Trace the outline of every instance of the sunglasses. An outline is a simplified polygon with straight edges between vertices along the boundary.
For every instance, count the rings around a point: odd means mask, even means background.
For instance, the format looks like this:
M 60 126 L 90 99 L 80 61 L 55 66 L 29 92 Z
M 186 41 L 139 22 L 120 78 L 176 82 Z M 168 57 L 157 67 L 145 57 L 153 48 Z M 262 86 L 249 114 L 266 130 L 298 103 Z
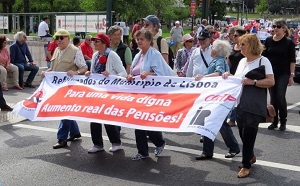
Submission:
M 273 25 L 273 28 L 278 28 L 279 29 L 283 27 L 280 25 Z
M 64 38 L 64 36 L 56 36 L 56 38 L 54 39 L 59 40 L 63 40 Z
M 103 42 L 101 40 L 94 40 L 94 44 L 95 43 Z
M 188 40 L 186 41 L 185 42 L 193 43 L 195 41 L 191 40 Z
M 234 33 L 234 37 L 239 37 L 241 35 L 235 34 Z

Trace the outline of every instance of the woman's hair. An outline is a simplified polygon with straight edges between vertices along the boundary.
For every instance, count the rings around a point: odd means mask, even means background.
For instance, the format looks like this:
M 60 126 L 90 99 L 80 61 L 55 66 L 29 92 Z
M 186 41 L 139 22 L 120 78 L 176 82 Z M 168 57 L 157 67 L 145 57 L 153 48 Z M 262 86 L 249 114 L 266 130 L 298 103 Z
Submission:
M 280 25 L 283 29 L 285 34 L 283 34 L 287 37 L 291 36 L 290 35 L 290 31 L 285 20 L 283 19 L 277 19 L 276 21 L 276 18 L 273 22 L 273 25 Z
M 138 30 L 135 34 L 136 38 L 139 37 L 143 35 L 145 38 L 147 40 L 152 42 L 153 38 L 151 32 L 149 30 L 143 29 Z
M 213 42 L 212 49 L 213 50 L 217 53 L 217 56 L 221 57 L 225 57 L 224 58 L 229 56 L 232 50 L 232 46 L 230 45 L 228 41 L 224 40 L 216 40 Z
M 242 28 L 238 28 L 234 31 L 236 32 L 241 36 L 245 34 L 246 34 L 246 30 L 245 30 Z
M 239 38 L 239 43 L 241 44 L 246 43 L 247 49 L 252 55 L 261 55 L 261 54 L 264 49 L 264 47 L 258 38 L 256 34 L 246 34 L 240 37 Z
M 0 49 L 1 51 L 3 47 L 3 43 L 7 40 L 6 37 L 7 36 L 1 35 L 0 36 Z
M 120 30 L 121 33 L 123 33 L 123 29 L 119 26 L 117 25 L 113 25 L 115 26 L 111 26 L 108 31 L 107 34 L 108 36 L 109 34 L 109 36 L 113 34 L 117 31 Z
M 17 41 L 19 41 L 23 40 L 23 37 L 27 35 L 22 31 L 20 31 L 18 32 L 14 35 L 14 39 Z

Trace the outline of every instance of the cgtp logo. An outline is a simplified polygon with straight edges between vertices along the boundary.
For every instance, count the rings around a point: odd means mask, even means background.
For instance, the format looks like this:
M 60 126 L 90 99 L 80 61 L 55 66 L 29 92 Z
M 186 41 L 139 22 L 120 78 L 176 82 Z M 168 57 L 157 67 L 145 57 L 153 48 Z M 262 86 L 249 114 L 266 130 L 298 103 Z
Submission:
M 44 94 L 44 91 L 42 90 L 37 91 L 33 96 L 32 96 L 24 100 L 23 105 L 25 107 L 29 109 L 33 109 L 37 108 L 38 103 L 41 102 Z

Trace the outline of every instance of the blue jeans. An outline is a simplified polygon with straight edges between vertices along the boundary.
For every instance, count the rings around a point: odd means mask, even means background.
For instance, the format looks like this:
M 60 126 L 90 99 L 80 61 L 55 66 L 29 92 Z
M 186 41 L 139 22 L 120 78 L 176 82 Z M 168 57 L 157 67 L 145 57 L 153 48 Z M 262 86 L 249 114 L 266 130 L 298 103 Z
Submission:
M 229 119 L 232 121 L 236 121 L 237 117 L 237 111 L 236 113 L 237 108 L 235 107 L 233 107 L 229 115 Z
M 277 125 L 278 123 L 278 115 L 279 117 L 281 122 L 286 122 L 287 114 L 287 110 L 286 93 L 289 80 L 290 76 L 289 74 L 285 74 L 275 77 L 275 84 L 273 87 L 269 88 L 270 96 L 270 100 L 272 105 L 273 105 L 276 112 L 276 117 L 275 115 L 273 123 Z
M 50 68 L 51 66 L 51 61 L 47 61 L 47 68 Z
M 229 149 L 229 153 L 235 153 L 240 152 L 240 149 L 237 141 L 233 133 L 231 128 L 227 122 L 226 123 L 226 119 L 223 123 L 221 129 L 220 127 L 220 132 L 223 139 L 226 145 Z M 208 156 L 213 156 L 214 146 L 214 141 L 213 141 L 205 136 L 204 135 L 203 142 L 203 154 L 207 155 Z
M 102 129 L 102 124 L 100 123 L 91 122 L 90 125 L 91 135 L 93 143 L 93 144 L 103 148 L 103 144 Z M 110 142 L 114 145 L 121 145 L 120 134 L 120 132 L 117 126 L 104 124 L 105 129 Z
M 144 156 L 149 156 L 148 149 L 148 141 L 147 136 L 148 134 L 149 138 L 153 144 L 157 147 L 160 147 L 164 145 L 165 144 L 165 140 L 163 138 L 162 132 L 156 131 L 149 131 L 136 129 L 135 131 L 136 143 L 138 151 L 138 153 Z
M 77 122 L 74 120 L 70 120 L 64 119 L 66 120 L 61 120 L 59 126 L 57 134 L 57 139 L 60 140 L 67 140 L 69 134 L 70 132 L 70 137 L 71 137 L 77 134 L 80 134 L 79 128 Z
M 27 83 L 31 84 L 33 81 L 35 77 L 39 70 L 39 67 L 35 65 L 35 66 L 28 64 L 15 63 L 14 66 L 15 64 L 18 68 L 19 72 L 19 85 L 22 86 L 24 85 L 24 79 L 23 81 L 24 71 L 31 71 L 26 81 L 26 83 Z
M 86 64 L 89 72 L 90 71 L 92 70 L 90 70 L 91 66 L 91 60 L 86 60 Z

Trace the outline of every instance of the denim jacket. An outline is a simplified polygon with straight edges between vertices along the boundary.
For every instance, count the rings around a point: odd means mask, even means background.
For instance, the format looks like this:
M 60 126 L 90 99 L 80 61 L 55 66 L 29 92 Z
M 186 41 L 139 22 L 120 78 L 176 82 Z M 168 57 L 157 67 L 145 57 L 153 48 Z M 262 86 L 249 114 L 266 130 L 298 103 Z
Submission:
M 224 73 L 229 71 L 229 67 L 224 57 L 215 57 L 209 65 L 207 69 L 204 73 L 204 75 L 210 74 L 215 72 L 219 72 L 220 77 L 223 73 Z

